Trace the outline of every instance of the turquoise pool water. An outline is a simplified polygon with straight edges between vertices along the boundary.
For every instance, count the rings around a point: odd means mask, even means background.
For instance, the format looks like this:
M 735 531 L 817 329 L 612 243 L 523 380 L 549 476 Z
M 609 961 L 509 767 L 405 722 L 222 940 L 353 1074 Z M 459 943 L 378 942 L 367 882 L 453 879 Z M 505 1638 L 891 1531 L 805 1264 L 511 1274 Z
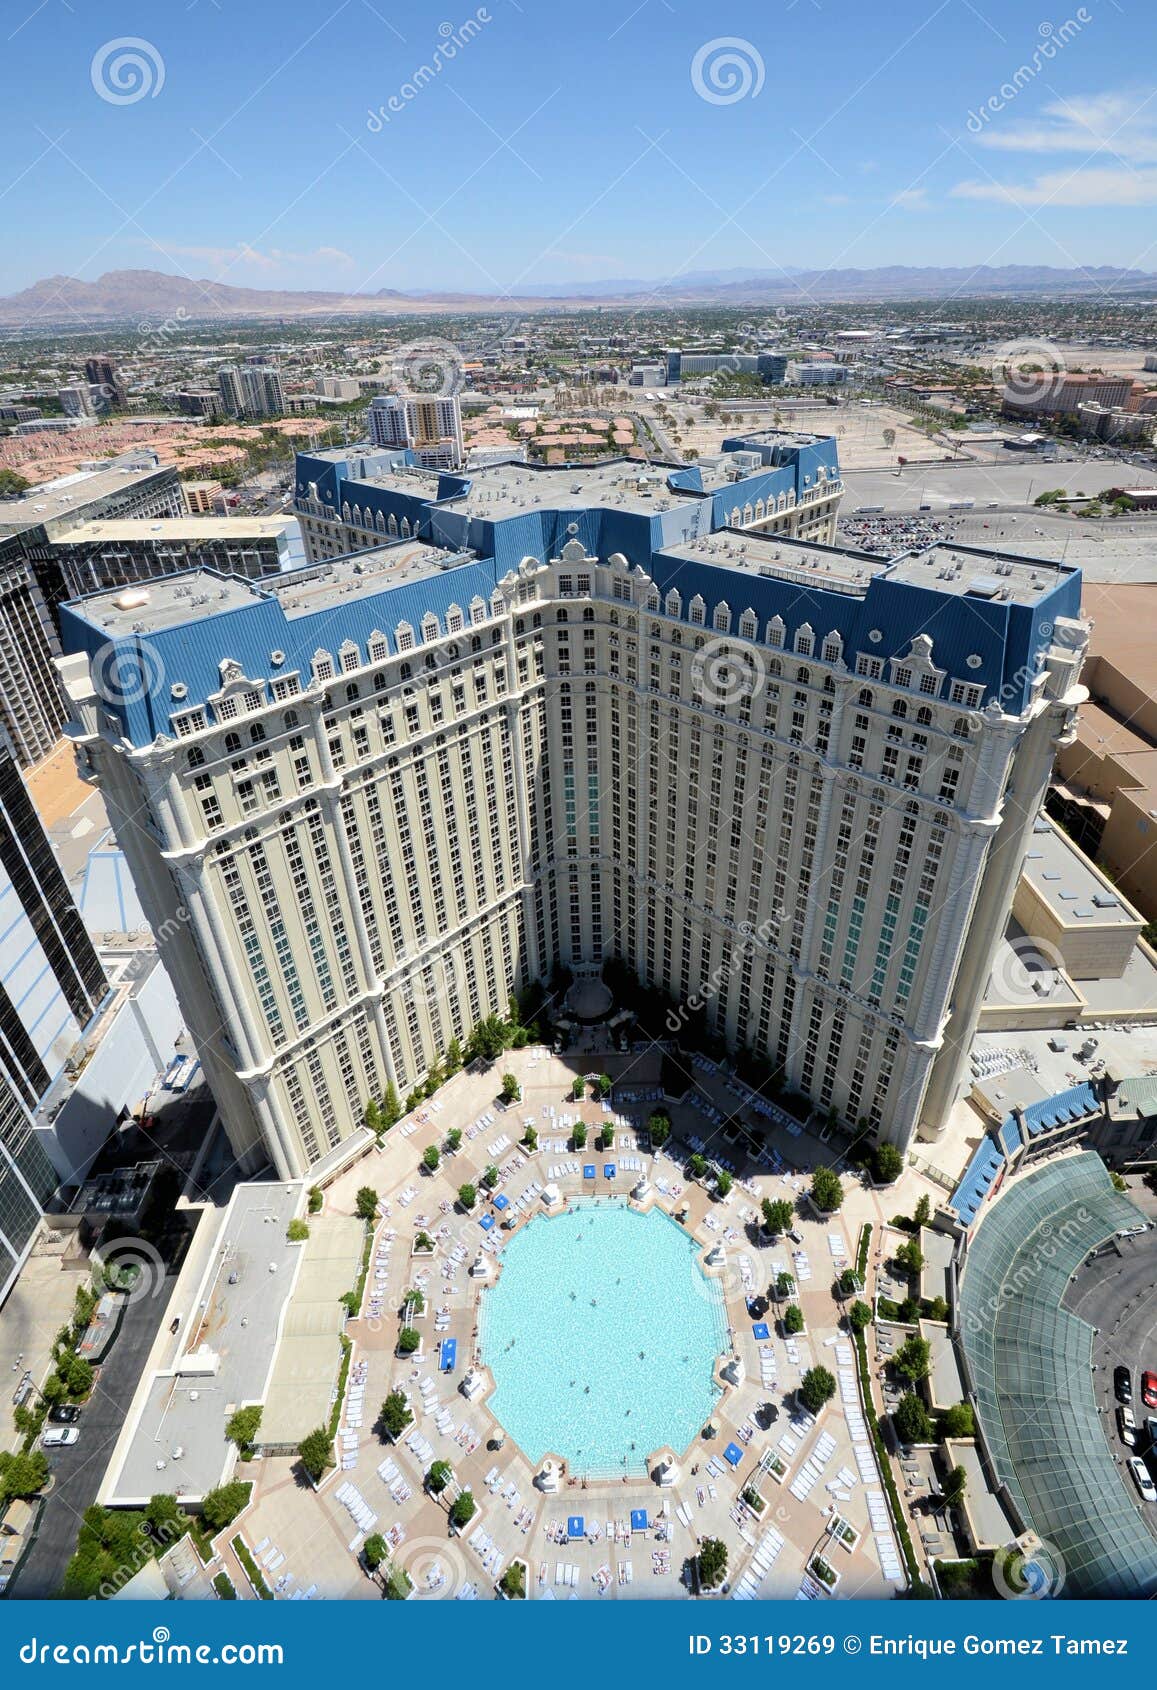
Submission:
M 726 1315 L 719 1287 L 700 1272 L 696 1243 L 661 1210 L 642 1214 L 612 1200 L 587 1200 L 557 1216 L 540 1215 L 518 1231 L 504 1248 L 501 1278 L 484 1294 L 480 1334 L 482 1355 L 496 1382 L 488 1405 L 501 1424 L 534 1463 L 550 1451 L 566 1459 L 575 1473 L 597 1476 L 644 1472 L 647 1456 L 664 1444 L 684 1451 L 709 1417 L 719 1393 L 711 1374 L 726 1342 Z

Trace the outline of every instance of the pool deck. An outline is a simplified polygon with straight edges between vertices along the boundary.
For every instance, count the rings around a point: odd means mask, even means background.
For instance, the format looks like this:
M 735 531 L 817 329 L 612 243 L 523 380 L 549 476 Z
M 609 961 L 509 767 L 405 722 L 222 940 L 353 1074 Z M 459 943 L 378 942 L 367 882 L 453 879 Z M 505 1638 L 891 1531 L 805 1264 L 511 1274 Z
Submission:
M 514 1557 L 525 1561 L 532 1600 L 667 1598 L 687 1595 L 684 1569 L 702 1537 L 722 1537 L 729 1549 L 728 1584 L 763 1598 L 796 1596 L 812 1556 L 821 1551 L 840 1575 L 836 1596 L 888 1597 L 904 1586 L 890 1531 L 882 1555 L 869 1524 L 868 1497 L 884 1490 L 859 1426 L 851 1341 L 842 1328 L 832 1280 L 854 1256 L 861 1219 L 881 1219 L 877 1195 L 847 1180 L 845 1210 L 831 1223 L 818 1220 L 804 1199 L 808 1169 L 827 1154 L 815 1138 L 778 1129 L 769 1138 L 782 1160 L 779 1168 L 740 1161 L 731 1193 L 722 1201 L 682 1172 L 688 1150 L 709 1140 L 712 1154 L 740 1158 L 719 1136 L 710 1110 L 734 1106 L 719 1075 L 696 1073 L 697 1101 L 669 1106 L 675 1137 L 656 1157 L 641 1130 L 658 1100 L 659 1053 L 598 1059 L 590 1064 L 653 1096 L 618 1104 L 614 1153 L 592 1152 L 593 1133 L 609 1118 L 598 1101 L 570 1102 L 570 1085 L 584 1055 L 513 1050 L 486 1072 L 464 1071 L 325 1191 L 326 1213 L 351 1214 L 359 1186 L 376 1187 L 382 1212 L 363 1312 L 348 1327 L 366 1406 L 361 1422 L 338 1433 L 339 1467 L 313 1492 L 287 1457 L 257 1459 L 243 1471 L 255 1483 L 253 1503 L 228 1536 L 240 1531 L 283 1597 L 311 1590 L 319 1599 L 380 1598 L 381 1588 L 362 1568 L 358 1554 L 367 1530 L 394 1537 L 393 1561 L 411 1574 L 415 1598 L 494 1597 L 496 1576 Z M 663 1208 L 688 1210 L 683 1224 L 705 1250 L 720 1242 L 727 1256 L 721 1277 L 740 1382 L 726 1386 L 710 1425 L 678 1459 L 676 1483 L 662 1489 L 651 1477 L 604 1481 L 564 1474 L 557 1492 L 539 1489 L 534 1468 L 488 1412 L 488 1392 L 468 1402 L 458 1389 L 477 1350 L 479 1284 L 467 1271 L 481 1250 L 493 1261 L 505 1233 L 480 1226 L 484 1215 L 502 1218 L 487 1201 L 466 1216 L 455 1204 L 457 1190 L 493 1162 L 517 1225 L 542 1208 L 534 1188 L 556 1183 L 565 1199 L 592 1191 L 581 1169 L 593 1160 L 599 1169 L 595 1190 L 625 1199 L 645 1171 Z M 769 1339 L 757 1340 L 746 1297 L 763 1295 L 783 1268 L 795 1275 L 807 1333 L 786 1340 L 768 1306 Z M 792 1392 L 808 1366 L 823 1363 L 842 1387 L 815 1422 L 795 1409 Z M 761 1198 L 784 1195 L 796 1203 L 801 1244 L 764 1242 L 757 1226 Z M 418 1357 L 395 1353 L 404 1292 L 417 1283 L 426 1295 Z M 381 1400 L 396 1387 L 410 1394 L 415 1420 L 396 1445 L 374 1427 Z M 462 1536 L 450 1533 L 446 1503 L 460 1488 L 472 1491 L 479 1511 Z M 421 1168 L 422 1153 L 457 1126 L 463 1145 L 431 1176 Z M 443 1499 L 425 1494 L 422 1477 L 434 1458 L 450 1461 L 455 1478 Z M 494 1099 L 504 1070 L 519 1076 L 524 1099 L 503 1112 Z M 837 1512 L 861 1535 L 853 1549 L 833 1547 L 826 1527 Z M 440 1374 L 436 1345 L 457 1338 L 458 1364 L 452 1375 Z M 424 1228 L 438 1241 L 434 1258 L 412 1258 L 413 1238 Z M 568 1149 L 570 1123 L 581 1118 L 589 1128 L 586 1150 Z M 540 1135 L 535 1153 L 518 1145 L 529 1117 Z M 740 1497 L 753 1479 L 763 1506 L 756 1514 Z M 648 1529 L 630 1531 L 631 1510 L 646 1509 Z M 567 1538 L 568 1517 L 583 1517 L 583 1537 Z M 723 1457 L 732 1442 L 744 1452 L 736 1470 Z M 784 1462 L 782 1480 L 760 1467 L 760 1460 Z M 755 1415 L 765 1404 L 775 1417 L 763 1427 Z M 610 1159 L 619 1171 L 612 1182 L 602 1176 Z

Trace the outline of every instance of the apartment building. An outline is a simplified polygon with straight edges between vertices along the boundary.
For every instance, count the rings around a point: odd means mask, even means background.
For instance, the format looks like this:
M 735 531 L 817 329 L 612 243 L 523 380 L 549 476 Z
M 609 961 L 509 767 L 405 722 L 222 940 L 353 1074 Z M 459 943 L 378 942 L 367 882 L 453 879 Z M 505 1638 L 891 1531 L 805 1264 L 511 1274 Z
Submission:
M 678 1003 L 700 1000 L 710 1028 L 731 1046 L 757 1049 L 820 1108 L 900 1145 L 938 1132 L 951 1104 L 1059 738 L 1068 732 L 1085 643 L 1078 570 L 940 544 L 895 561 L 733 528 L 750 476 L 691 502 L 597 475 L 508 467 L 509 479 L 471 490 L 417 525 L 427 530 L 265 585 L 199 573 L 66 606 L 63 664 L 83 770 L 101 789 L 239 1157 L 287 1176 L 333 1165 L 357 1150 L 365 1101 L 393 1083 L 403 1097 L 477 1021 L 561 962 L 583 975 L 615 956 Z M 141 686 L 108 685 L 123 665 Z

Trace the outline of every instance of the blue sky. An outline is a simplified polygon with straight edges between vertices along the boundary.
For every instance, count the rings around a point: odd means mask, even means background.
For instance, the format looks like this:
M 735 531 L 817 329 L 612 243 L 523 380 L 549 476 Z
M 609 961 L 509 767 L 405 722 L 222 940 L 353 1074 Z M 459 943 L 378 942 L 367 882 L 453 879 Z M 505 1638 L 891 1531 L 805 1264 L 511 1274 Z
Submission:
M 407 0 L 0 0 L 4 100 L 0 104 L 0 292 L 58 272 L 94 278 L 109 268 L 154 268 L 251 286 L 486 290 L 743 268 L 980 263 L 1157 265 L 1157 7 L 1144 0 L 893 0 L 886 6 L 836 0 L 487 0 Z

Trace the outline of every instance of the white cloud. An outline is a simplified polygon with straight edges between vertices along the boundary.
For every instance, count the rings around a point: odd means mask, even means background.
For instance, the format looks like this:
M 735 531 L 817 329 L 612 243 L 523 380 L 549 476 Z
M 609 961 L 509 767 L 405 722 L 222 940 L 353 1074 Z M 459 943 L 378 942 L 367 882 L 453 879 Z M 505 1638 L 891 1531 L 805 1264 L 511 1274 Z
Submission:
M 1036 154 L 1108 152 L 1123 161 L 1135 163 L 1157 162 L 1157 88 L 1139 91 L 1121 91 L 1052 100 L 1043 107 L 1041 120 L 1019 124 L 1003 124 L 999 111 L 991 117 L 983 131 L 976 136 L 978 144 L 992 149 Z
M 927 197 L 927 191 L 921 187 L 914 187 L 903 190 L 893 197 L 892 206 L 906 210 L 922 210 L 929 209 L 929 203 Z
M 1026 182 L 1009 184 L 974 179 L 961 182 L 952 189 L 953 197 L 1025 207 L 1055 206 L 1062 207 L 1142 206 L 1157 204 L 1157 168 L 1135 170 L 1105 167 L 1043 173 Z
M 164 256 L 186 258 L 207 264 L 217 269 L 241 270 L 250 269 L 265 273 L 311 266 L 346 269 L 356 266 L 354 258 L 343 250 L 332 246 L 322 246 L 307 252 L 295 252 L 274 248 L 262 251 L 244 242 L 232 247 L 153 242 L 154 250 Z

